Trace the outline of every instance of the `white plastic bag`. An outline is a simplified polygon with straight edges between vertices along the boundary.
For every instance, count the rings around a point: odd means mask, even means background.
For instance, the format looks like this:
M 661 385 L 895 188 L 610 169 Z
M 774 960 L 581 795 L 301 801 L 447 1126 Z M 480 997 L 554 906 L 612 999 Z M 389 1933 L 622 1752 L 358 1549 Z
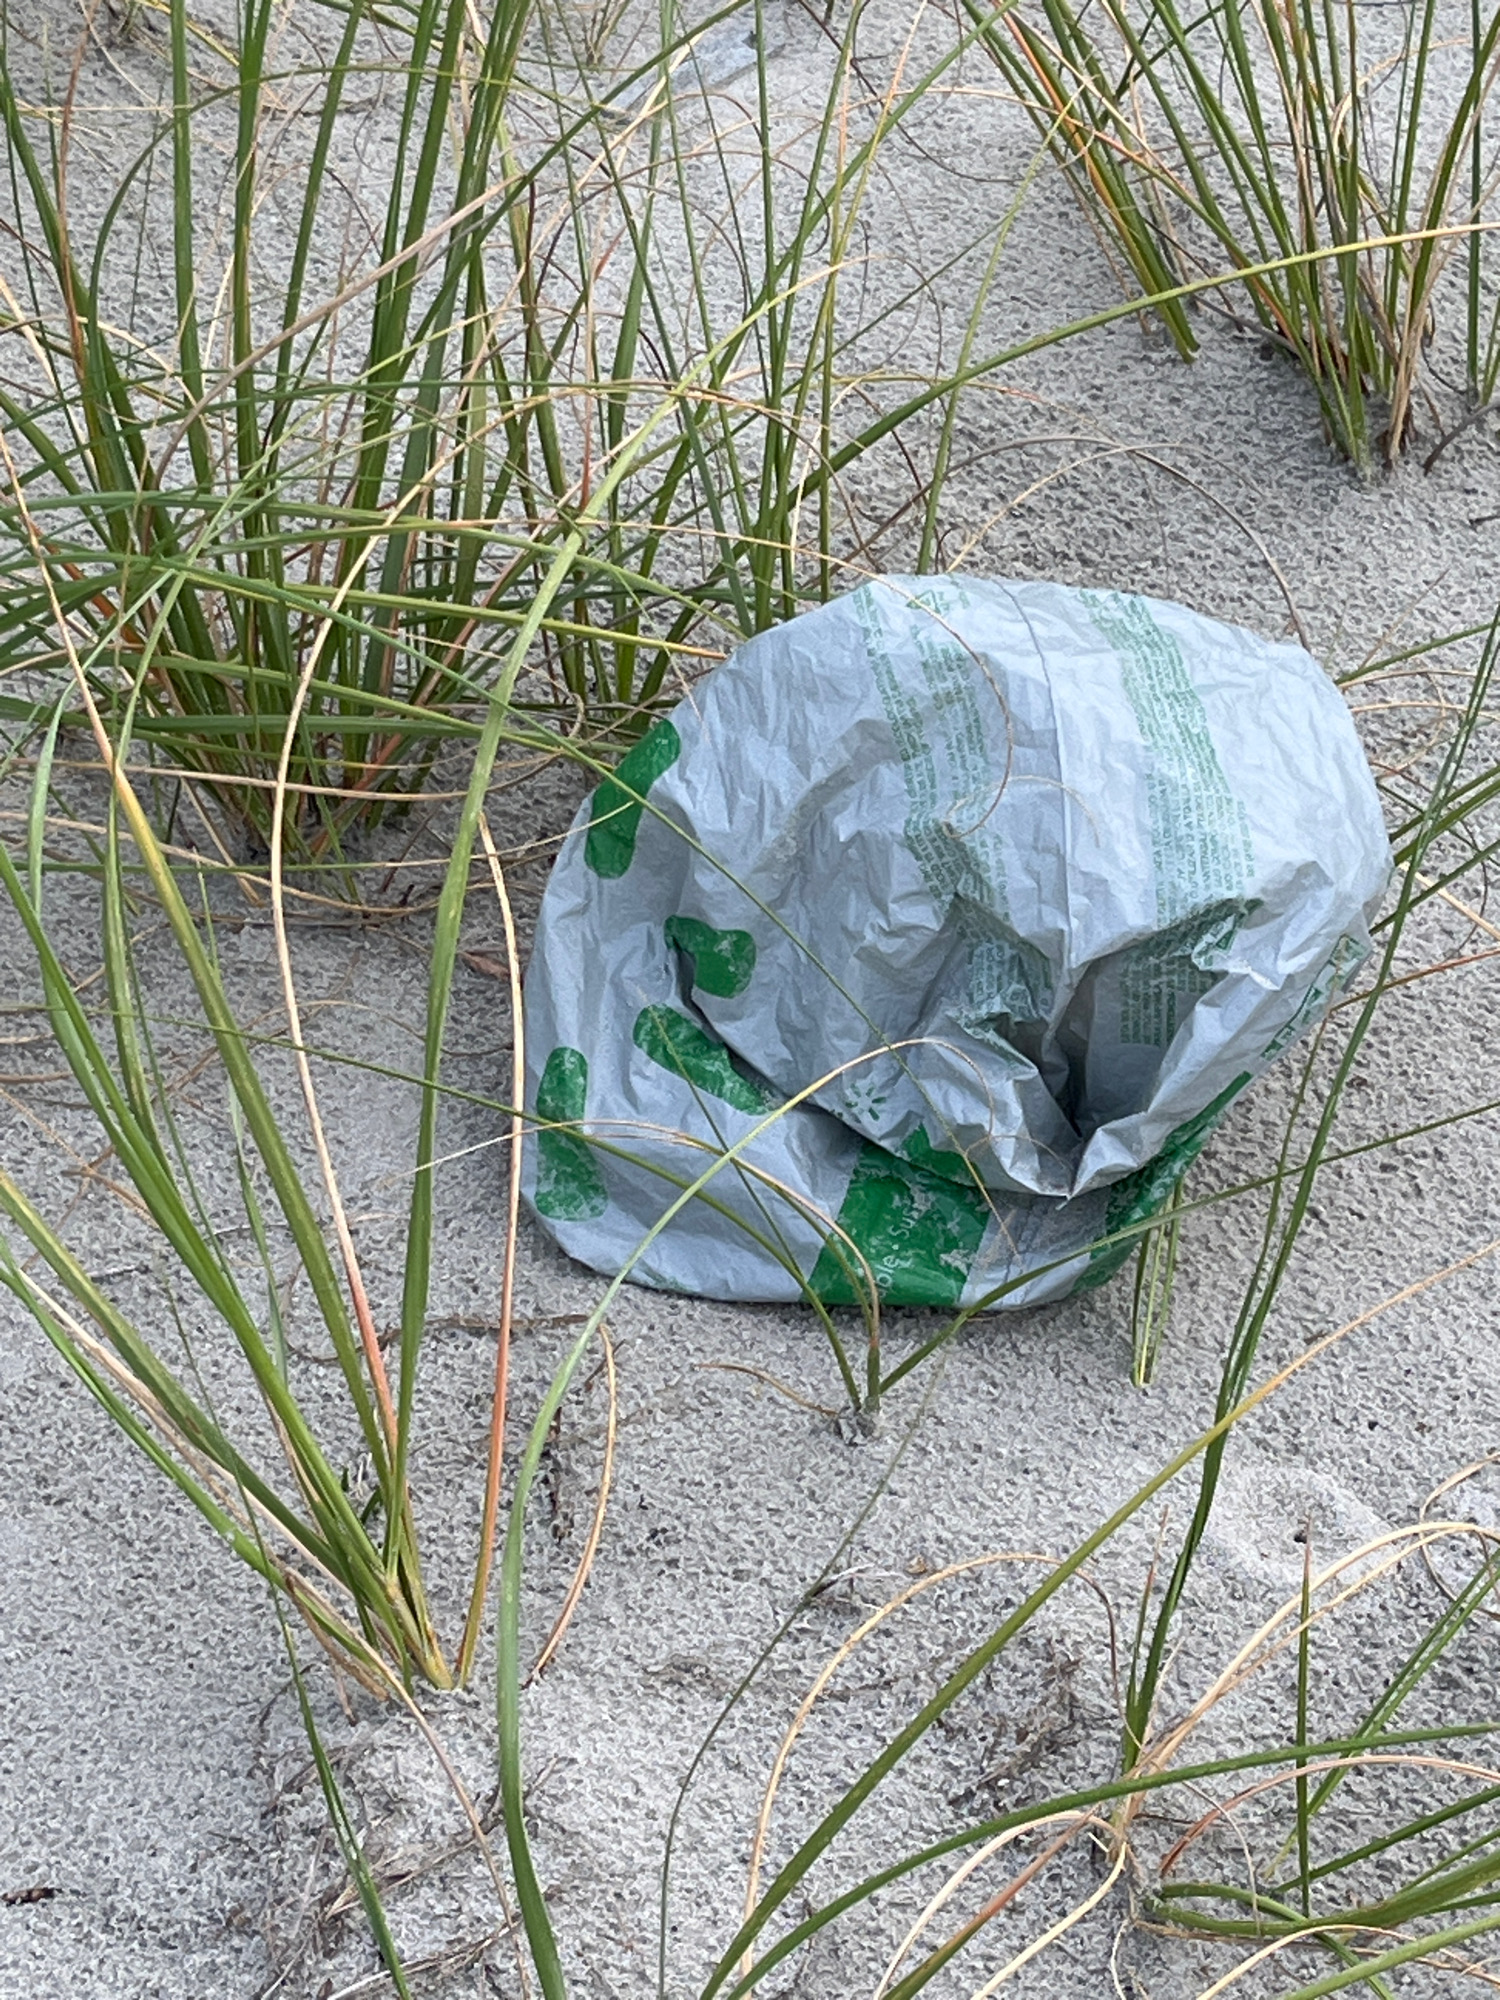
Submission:
M 1032 583 L 891 577 L 749 641 L 638 743 L 580 812 L 547 886 L 525 993 L 536 1137 L 528 1143 L 527 1198 L 560 1246 L 597 1270 L 720 1299 L 860 1301 L 941 1306 L 1037 1303 L 1109 1275 L 1132 1246 L 1098 1241 L 1156 1211 L 1236 1093 L 1324 1013 L 1369 952 L 1368 922 L 1389 877 L 1390 854 L 1372 780 L 1341 696 L 1307 654 L 1159 601 Z M 671 1203 L 733 1147 L 733 1155 L 635 1257 Z

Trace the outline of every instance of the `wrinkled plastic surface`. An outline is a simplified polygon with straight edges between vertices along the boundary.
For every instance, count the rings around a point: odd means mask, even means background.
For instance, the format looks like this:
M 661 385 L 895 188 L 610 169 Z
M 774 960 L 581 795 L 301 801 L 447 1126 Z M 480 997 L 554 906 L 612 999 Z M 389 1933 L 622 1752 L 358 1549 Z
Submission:
M 639 742 L 581 810 L 548 882 L 526 986 L 529 1098 L 539 1129 L 527 1146 L 527 1198 L 558 1244 L 593 1269 L 719 1299 L 861 1301 L 941 1306 L 1038 1303 L 1109 1275 L 1132 1246 L 1099 1241 L 1157 1210 L 1237 1092 L 1320 1017 L 1362 963 L 1391 860 L 1374 785 L 1340 694 L 1308 655 L 1160 601 L 1033 583 L 895 577 L 877 581 L 747 643 Z M 644 1244 L 675 1198 L 721 1160 L 710 1181 Z

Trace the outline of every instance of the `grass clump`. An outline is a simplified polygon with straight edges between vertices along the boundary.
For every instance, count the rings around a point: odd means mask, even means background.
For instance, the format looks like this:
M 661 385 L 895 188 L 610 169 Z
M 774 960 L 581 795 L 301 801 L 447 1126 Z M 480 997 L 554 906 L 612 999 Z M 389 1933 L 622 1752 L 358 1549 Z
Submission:
M 1456 37 L 1436 0 L 1382 13 L 1303 0 L 1179 9 L 1174 0 L 1107 0 L 1079 9 L 1066 0 L 1024 1 L 983 34 L 984 43 L 1057 154 L 1113 256 L 1149 301 L 1180 355 L 1191 359 L 1199 342 L 1184 300 L 1159 296 L 1208 271 L 1244 273 L 1225 297 L 1295 361 L 1314 386 L 1327 435 L 1361 472 L 1395 464 L 1434 411 L 1432 341 L 1443 298 L 1456 301 L 1463 330 L 1463 370 L 1470 403 L 1488 405 L 1500 365 L 1494 288 L 1482 242 L 1496 182 L 1497 151 L 1484 126 L 1500 57 L 1500 12 L 1477 4 Z
M 505 1385 L 499 1372 L 486 1517 L 463 1640 L 445 1649 L 428 1612 L 408 1480 L 428 1297 L 447 1029 L 460 931 L 477 861 L 509 908 L 486 813 L 502 745 L 577 756 L 598 774 L 677 671 L 829 592 L 849 533 L 835 477 L 937 401 L 951 414 L 972 362 L 876 414 L 847 391 L 864 320 L 844 307 L 845 272 L 883 145 L 948 76 L 961 42 L 872 84 L 854 66 L 860 14 L 829 38 L 826 86 L 799 134 L 790 199 L 763 51 L 747 86 L 756 115 L 726 119 L 680 84 L 707 23 L 666 17 L 646 59 L 601 97 L 530 4 L 500 5 L 485 19 L 458 0 L 388 12 L 359 0 L 317 14 L 294 44 L 281 11 L 255 0 L 230 45 L 172 0 L 163 12 L 169 107 L 96 216 L 76 214 L 85 42 L 53 114 L 38 113 L 12 63 L 0 70 L 22 284 L 6 298 L 0 646 L 15 784 L 30 767 L 23 855 L 4 858 L 0 888 L 33 956 L 47 1018 L 132 1197 L 248 1368 L 268 1427 L 253 1443 L 222 1423 L 169 1336 L 107 1298 L 18 1181 L 0 1184 L 18 1245 L 7 1280 L 115 1417 L 366 1685 L 445 1684 L 472 1668 L 494 1524 Z M 293 873 L 339 860 L 349 835 L 412 803 L 444 742 L 465 752 L 435 911 L 397 1347 L 389 1367 L 327 1144 L 286 929 Z M 240 1219 L 268 1269 L 248 1280 L 228 1255 L 163 1077 L 126 915 L 142 893 L 156 901 L 226 1081 L 242 1162 Z M 192 792 L 226 866 L 273 915 L 283 1018 L 307 1123 L 296 1145 L 283 1130 L 215 950 L 210 870 L 164 836 L 161 783 Z M 59 788 L 58 745 L 75 731 L 104 781 L 104 819 L 68 863 L 94 872 L 105 955 L 102 1018 L 76 996 L 57 956 L 46 899 L 52 820 L 74 820 Z M 272 1242 L 306 1274 L 316 1332 L 334 1357 L 377 1496 L 358 1508 L 297 1392 L 281 1319 Z M 396 95 L 384 212 L 367 218 L 337 169 L 350 105 L 369 89 Z M 170 252 L 171 311 L 154 325 L 143 247 L 156 226 Z M 216 235 L 200 196 L 215 146 L 222 146 L 230 206 Z
M 288 863 L 337 857 L 347 834 L 410 807 L 444 742 L 472 743 L 519 630 L 531 649 L 518 698 L 530 714 L 627 742 L 685 673 L 821 595 L 864 538 L 840 500 L 839 477 L 979 369 L 923 381 L 897 411 L 860 379 L 859 345 L 894 309 L 863 294 L 863 212 L 885 146 L 944 82 L 971 35 L 874 81 L 855 61 L 864 8 L 827 33 L 826 87 L 799 121 L 774 106 L 763 52 L 728 104 L 693 90 L 697 54 L 734 9 L 690 23 L 669 6 L 628 70 L 606 79 L 576 56 L 559 16 L 529 0 L 503 0 L 484 17 L 458 0 L 388 10 L 364 0 L 301 11 L 253 0 L 231 44 L 174 0 L 164 8 L 166 104 L 103 198 L 79 156 L 101 127 L 85 35 L 49 109 L 31 102 L 14 36 L 0 86 L 15 227 L 13 275 L 0 299 L 0 401 L 12 457 L 0 511 L 0 673 L 21 686 L 5 712 L 24 723 L 37 681 L 76 660 L 114 740 L 204 796 L 263 855 L 280 760 Z M 367 143 L 388 151 L 382 208 L 370 214 L 350 166 Z M 937 507 L 943 480 L 911 463 L 919 506 Z M 167 264 L 165 300 L 147 259 L 157 243 Z
M 983 287 L 969 301 L 960 366 L 873 410 L 846 279 L 880 148 L 983 39 L 999 50 L 1014 24 L 982 13 L 922 71 L 873 89 L 855 61 L 859 12 L 833 41 L 827 98 L 803 136 L 800 177 L 786 187 L 763 59 L 735 154 L 718 126 L 666 73 L 701 27 L 668 20 L 654 54 L 611 94 L 555 47 L 556 23 L 498 8 L 487 23 L 454 0 L 394 12 L 349 0 L 293 63 L 277 40 L 278 15 L 254 0 L 237 46 L 204 41 L 181 0 L 168 0 L 169 111 L 89 237 L 69 212 L 78 71 L 54 120 L 2 76 L 25 289 L 8 306 L 2 636 L 24 817 L 0 883 L 62 1060 L 165 1277 L 151 1309 L 130 1308 L 20 1175 L 0 1172 L 0 1276 L 113 1419 L 347 1673 L 397 1699 L 475 1671 L 492 1543 L 502 1535 L 495 1700 L 507 1868 L 536 1988 L 563 2000 L 567 1937 L 559 1938 L 528 1823 L 522 1618 L 529 1502 L 555 1418 L 609 1314 L 618 1280 L 578 1327 L 502 1494 L 520 1091 L 469 1096 L 510 1137 L 512 1173 L 486 1488 L 459 1630 L 441 1632 L 429 1600 L 411 1472 L 428 1326 L 457 954 L 477 868 L 506 931 L 509 983 L 519 981 L 505 867 L 491 828 L 496 761 L 508 743 L 604 766 L 685 660 L 702 659 L 830 591 L 862 558 L 838 476 L 934 409 L 943 421 L 937 473 L 915 483 L 925 549 L 941 508 L 944 465 L 966 383 L 1007 357 L 977 358 Z M 733 2000 L 784 1978 L 809 1941 L 885 1922 L 884 1892 L 921 1880 L 921 1922 L 888 1941 L 882 2000 L 904 2000 L 975 1965 L 979 1992 L 993 1991 L 1133 1877 L 1151 1916 L 1234 1946 L 1248 1963 L 1305 1948 L 1322 1956 L 1300 1997 L 1362 1984 L 1443 1956 L 1499 1923 L 1500 1786 L 1471 1747 L 1496 1727 L 1483 1713 L 1447 1725 L 1408 1723 L 1412 1703 L 1494 1595 L 1489 1540 L 1379 1699 L 1354 1718 L 1323 1722 L 1311 1697 L 1320 1627 L 1387 1570 L 1470 1530 L 1429 1522 L 1348 1564 L 1313 1569 L 1300 1595 L 1174 1720 L 1164 1712 L 1230 1437 L 1317 1349 L 1267 1380 L 1256 1379 L 1321 1176 L 1336 1164 L 1339 1110 L 1379 1009 L 1411 978 L 1403 952 L 1422 907 L 1451 892 L 1492 855 L 1500 771 L 1483 750 L 1494 647 L 1440 719 L 1437 761 L 1391 790 L 1400 884 L 1366 988 L 1310 1051 L 1278 1157 L 1254 1187 L 1190 1199 L 1128 1233 L 1143 1243 L 1134 1365 L 1149 1379 L 1181 1245 L 1212 1206 L 1248 1193 L 1267 1200 L 1210 1422 L 1040 1579 L 851 1779 L 772 1870 L 697 1985 L 700 2000 Z M 467 758 L 434 915 L 421 1058 L 402 1078 L 418 1106 L 392 1336 L 356 1248 L 321 1099 L 285 915 L 289 875 L 419 793 L 438 748 L 461 743 Z M 1174 1481 L 1197 1478 L 1186 1532 L 1143 1579 L 1111 1776 L 962 1823 L 830 1888 L 840 1841 L 887 1778 Z M 1320 233 L 1331 211 L 1313 196 L 1306 216 L 1231 256 L 1269 267 L 1251 292 L 1269 325 L 1304 344 L 1332 422 L 1355 457 L 1398 449 L 1371 429 L 1444 253 L 1406 263 Z M 248 1022 L 216 949 L 221 909 L 152 813 L 149 777 L 201 784 L 224 824 L 264 844 L 281 1016 Z M 149 905 L 190 993 L 194 1033 L 226 1086 L 234 1200 L 212 1189 L 162 1055 L 169 1024 L 141 967 L 135 914 Z M 401 94 L 390 199 L 367 233 L 327 234 L 339 124 L 355 90 L 383 78 Z M 1143 219 L 1169 185 L 1213 225 L 1195 170 L 1122 150 L 1124 109 L 1104 117 L 1104 71 L 1044 114 L 1073 163 L 1110 159 Z M 131 193 L 167 162 L 170 336 L 152 341 L 112 310 Z M 1047 1852 L 1096 1841 L 1100 1886 L 1021 1945 L 995 1943 Z M 270 139 L 298 87 L 312 110 L 289 258 L 265 288 Z M 1291 1668 L 1283 1737 L 1199 1757 L 1193 1739 L 1252 1675 Z M 102 827 L 62 851 L 56 757 L 63 730 L 85 726 L 105 788 Z M 1261 1774 L 1280 1814 L 1252 1885 L 1217 1867 L 1212 1827 Z M 336 1832 L 397 1991 L 406 1991 L 379 1885 L 299 1694 Z M 56 871 L 96 887 L 102 980 L 85 990 L 64 963 Z M 228 133 L 233 225 L 216 266 L 198 208 L 200 134 Z M 1334 1807 L 1373 1768 L 1401 1769 L 1411 1805 L 1345 1840 Z M 962 1332 L 965 1313 L 891 1359 L 874 1336 L 864 1383 L 840 1370 L 871 1407 Z M 1450 224 L 1487 84 L 1483 58 L 1437 206 L 1414 194 L 1384 219 Z M 1183 245 L 1155 223 L 1130 240 L 1171 324 Z M 1148 1852 L 1145 1804 L 1181 1794 L 1193 1816 L 1166 1857 Z M 863 1635 L 829 1663 L 785 1737 L 752 1851 L 758 1869 L 780 1770 L 833 1672 Z M 312 1333 L 337 1385 L 337 1415 L 312 1398 L 297 1348 Z M 663 1863 L 660 1990 L 678 1990 L 670 1958 L 675 1823 Z M 709 1200 L 737 1151 L 706 1159 L 675 1203 Z M 886 1480 L 792 1614 L 799 1615 L 844 1559 Z M 280 1106 L 266 1068 L 280 1064 L 301 1092 L 301 1121 Z M 1440 1801 L 1415 1797 L 1434 1758 L 1457 1789 Z M 1201 167 L 1227 234 L 1239 229 L 1213 168 Z M 1407 1287 L 1375 1311 L 1488 1255 L 1480 1250 Z M 1365 167 L 1344 165 L 1367 238 Z M 220 1395 L 225 1353 L 250 1397 Z M 1047 49 L 1010 40 L 1034 79 Z M 365 1492 L 347 1475 L 356 1454 L 371 1467 Z

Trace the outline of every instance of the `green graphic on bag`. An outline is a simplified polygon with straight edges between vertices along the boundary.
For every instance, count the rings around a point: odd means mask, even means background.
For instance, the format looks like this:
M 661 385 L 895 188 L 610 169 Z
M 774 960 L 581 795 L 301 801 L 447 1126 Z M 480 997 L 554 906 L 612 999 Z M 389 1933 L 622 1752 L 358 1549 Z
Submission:
M 934 1151 L 924 1133 L 911 1135 L 907 1159 L 868 1142 L 862 1148 L 836 1221 L 849 1242 L 834 1234 L 827 1238 L 809 1280 L 810 1290 L 827 1305 L 866 1303 L 872 1274 L 881 1299 L 890 1305 L 956 1307 L 992 1215 L 989 1204 L 958 1156 Z M 949 1177 L 948 1160 L 956 1161 L 964 1183 Z M 936 1169 L 919 1161 L 935 1158 L 944 1164 Z
M 537 1135 L 537 1175 L 534 1202 L 539 1214 L 562 1222 L 598 1218 L 609 1204 L 598 1166 L 588 1145 L 577 1132 L 556 1128 L 579 1123 L 586 1114 L 588 1067 L 585 1057 L 576 1049 L 559 1045 L 548 1056 L 536 1098 L 537 1117 L 544 1125 Z
M 738 929 L 718 930 L 696 919 L 675 915 L 668 919 L 663 929 L 668 943 L 691 961 L 691 985 L 715 997 L 736 997 L 746 989 L 754 972 L 756 957 L 755 941 L 749 933 Z
M 729 1050 L 683 1012 L 657 1003 L 642 1010 L 635 1021 L 632 1036 L 635 1045 L 661 1068 L 682 1077 L 698 1089 L 753 1117 L 772 1109 L 776 1100 L 755 1080 L 741 1073 L 735 1066 Z
M 597 876 L 615 878 L 625 875 L 632 861 L 645 796 L 653 785 L 678 759 L 681 747 L 679 733 L 669 719 L 658 722 L 622 759 L 613 776 L 602 781 L 593 795 L 589 809 L 590 817 L 585 842 L 585 863 Z
M 1251 1080 L 1248 1071 L 1235 1078 L 1204 1110 L 1175 1128 L 1158 1154 L 1137 1172 L 1115 1183 L 1110 1192 L 1103 1234 L 1107 1238 L 1158 1213 L 1199 1154 L 1228 1105 Z M 1091 1250 L 1088 1268 L 1075 1289 L 1090 1290 L 1106 1282 L 1140 1245 L 1140 1236 L 1113 1243 L 1107 1242 Z

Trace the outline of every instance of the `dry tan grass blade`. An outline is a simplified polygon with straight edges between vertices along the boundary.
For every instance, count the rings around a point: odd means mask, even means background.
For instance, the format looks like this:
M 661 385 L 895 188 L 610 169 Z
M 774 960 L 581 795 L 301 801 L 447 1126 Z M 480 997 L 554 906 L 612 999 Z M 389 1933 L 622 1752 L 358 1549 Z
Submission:
M 613 1344 L 606 1325 L 601 1321 L 598 1331 L 604 1354 L 608 1400 L 604 1458 L 598 1493 L 585 1545 L 556 1621 L 528 1677 L 528 1685 L 543 1673 L 556 1655 L 590 1575 L 602 1534 L 611 1489 L 618 1427 L 617 1374 Z

